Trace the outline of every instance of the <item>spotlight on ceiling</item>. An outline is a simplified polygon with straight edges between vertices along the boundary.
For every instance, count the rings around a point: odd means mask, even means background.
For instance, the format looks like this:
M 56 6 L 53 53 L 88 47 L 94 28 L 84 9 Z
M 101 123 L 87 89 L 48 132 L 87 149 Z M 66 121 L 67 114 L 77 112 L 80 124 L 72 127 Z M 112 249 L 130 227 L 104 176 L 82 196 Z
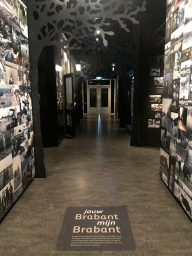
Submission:
M 98 34 L 100 34 L 100 31 L 98 30 L 95 32 Z

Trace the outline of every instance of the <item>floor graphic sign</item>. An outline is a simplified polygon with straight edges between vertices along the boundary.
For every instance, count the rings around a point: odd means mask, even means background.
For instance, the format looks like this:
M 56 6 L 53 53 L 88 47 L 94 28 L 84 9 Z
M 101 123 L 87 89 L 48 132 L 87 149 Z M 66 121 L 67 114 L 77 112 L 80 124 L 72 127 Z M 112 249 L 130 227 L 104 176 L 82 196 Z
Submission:
M 57 245 L 57 250 L 60 251 L 135 251 L 135 244 L 128 215 L 126 206 L 121 206 L 119 207 L 68 207 L 66 212 L 61 231 L 59 237 Z

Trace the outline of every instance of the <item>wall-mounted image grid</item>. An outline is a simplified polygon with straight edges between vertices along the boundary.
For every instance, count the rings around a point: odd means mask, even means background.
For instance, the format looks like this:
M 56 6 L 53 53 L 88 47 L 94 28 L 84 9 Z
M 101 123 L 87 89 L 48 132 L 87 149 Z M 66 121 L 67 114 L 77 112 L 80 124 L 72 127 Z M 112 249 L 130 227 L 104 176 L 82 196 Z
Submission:
M 161 164 L 161 177 L 171 191 L 176 197 L 188 215 L 192 218 L 191 212 L 192 202 L 192 188 L 191 184 L 192 178 L 192 125 L 191 115 L 192 109 L 192 64 L 191 66 L 192 57 L 192 0 L 167 0 L 167 7 L 165 45 L 164 78 L 164 90 L 162 102 L 162 122 L 161 141 L 164 154 L 161 153 L 161 160 L 169 157 L 169 172 L 168 176 Z
M 0 76 L 0 169 L 0 210 L 0 219 L 4 216 L 12 204 L 19 196 L 27 185 L 26 177 L 28 176 L 28 172 L 23 172 L 24 162 L 28 161 L 29 167 L 26 169 L 31 170 L 30 175 L 33 179 L 35 175 L 34 158 L 33 133 L 33 120 L 32 113 L 31 92 L 29 74 L 30 67 L 29 58 L 28 30 L 27 21 L 27 10 L 25 4 L 17 0 L 0 0 Z M 6 162 L 6 166 L 2 168 L 4 162 Z M 27 174 L 23 178 L 23 173 Z

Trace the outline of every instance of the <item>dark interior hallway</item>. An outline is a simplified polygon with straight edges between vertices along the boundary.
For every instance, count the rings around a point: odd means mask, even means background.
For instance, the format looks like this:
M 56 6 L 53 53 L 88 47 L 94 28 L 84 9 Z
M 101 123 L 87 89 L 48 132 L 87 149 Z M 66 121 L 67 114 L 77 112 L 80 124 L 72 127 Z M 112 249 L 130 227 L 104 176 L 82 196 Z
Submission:
M 192 235 L 190 225 L 190 221 L 163 183 L 159 177 L 159 149 L 129 147 L 130 136 L 124 128 L 119 128 L 118 119 L 114 116 L 103 116 L 99 117 L 93 116 L 85 117 L 77 128 L 77 139 L 65 139 L 58 148 L 45 148 L 45 160 L 47 175 L 47 179 L 35 179 L 5 219 L 1 224 L 0 245 L 0 255 L 20 256 L 83 255 L 110 255 L 159 256 L 180 255 L 190 256 L 192 251 L 191 244 Z M 126 206 L 128 211 L 136 246 L 136 252 L 56 252 L 56 245 L 66 209 L 70 206 Z

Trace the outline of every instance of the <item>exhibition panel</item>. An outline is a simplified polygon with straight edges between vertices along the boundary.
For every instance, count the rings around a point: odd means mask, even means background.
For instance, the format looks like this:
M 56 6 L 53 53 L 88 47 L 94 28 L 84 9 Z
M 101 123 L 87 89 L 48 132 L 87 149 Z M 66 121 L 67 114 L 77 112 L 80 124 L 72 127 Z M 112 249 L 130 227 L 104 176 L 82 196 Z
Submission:
M 3 218 L 13 204 L 32 180 L 35 176 L 34 159 L 33 125 L 31 91 L 29 76 L 30 63 L 29 62 L 28 32 L 27 17 L 27 9 L 25 5 L 22 1 L 18 0 L 8 1 L 10 0 L 0 0 L 0 220 Z
M 167 13 L 166 24 L 164 73 L 164 90 L 162 102 L 162 113 L 161 136 L 161 147 L 160 166 L 161 164 L 160 174 L 162 179 L 177 199 L 184 209 L 189 217 L 192 218 L 192 164 L 192 97 L 192 37 L 192 0 L 167 0 Z

